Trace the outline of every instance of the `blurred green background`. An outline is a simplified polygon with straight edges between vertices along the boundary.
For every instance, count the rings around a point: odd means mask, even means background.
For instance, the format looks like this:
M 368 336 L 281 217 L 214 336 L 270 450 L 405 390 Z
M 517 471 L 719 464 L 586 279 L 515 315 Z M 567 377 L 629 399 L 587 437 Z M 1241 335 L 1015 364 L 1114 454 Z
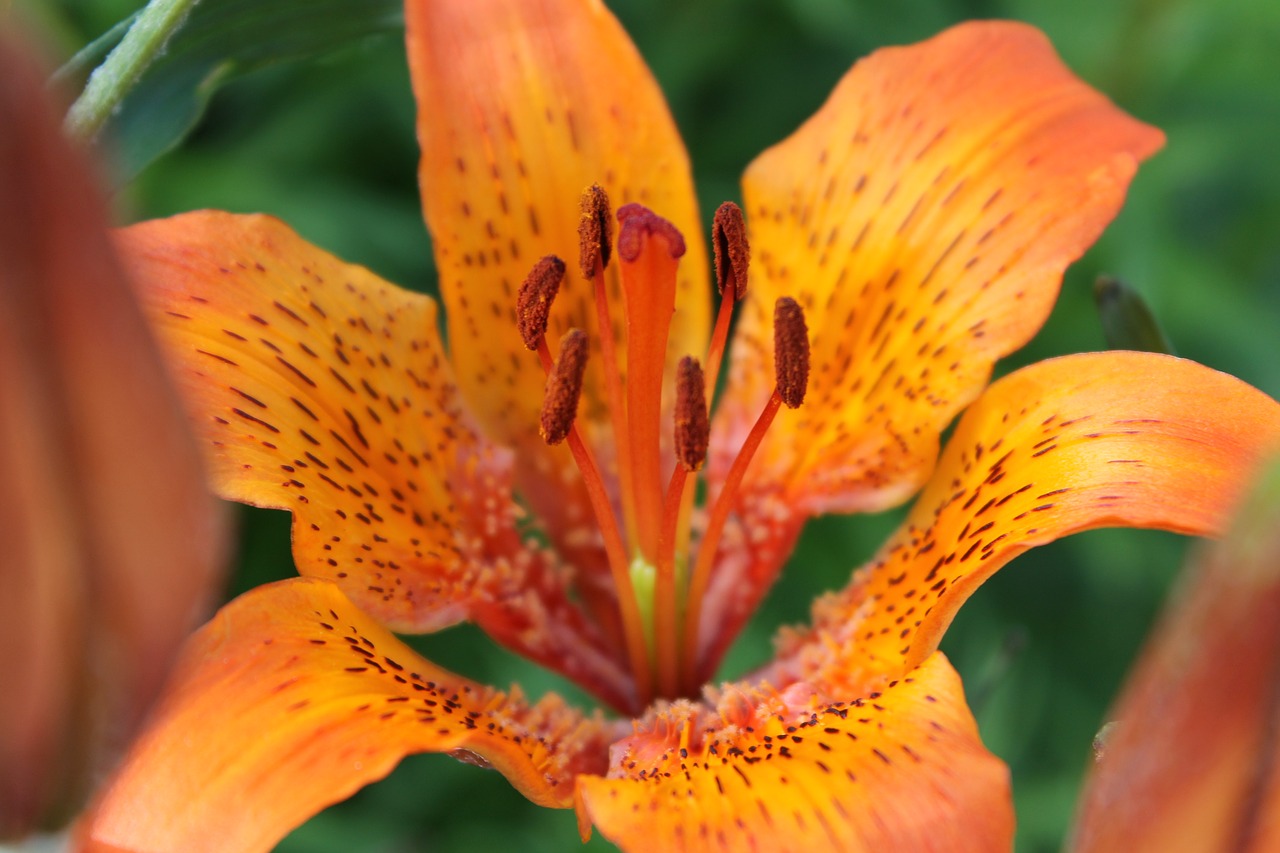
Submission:
M 1280 397 L 1280 198 L 1280 5 L 1270 0 L 1078 0 L 696 0 L 608 0 L 655 70 L 690 148 L 704 213 L 738 194 L 737 177 L 755 153 L 791 132 L 821 101 L 850 62 L 881 45 L 916 41 L 965 18 L 1001 17 L 1025 20 L 1045 29 L 1071 67 L 1133 114 L 1166 130 L 1169 146 L 1139 172 L 1125 209 L 1097 246 L 1068 272 L 1057 309 L 1037 341 L 1001 365 L 1001 372 L 1039 358 L 1105 347 L 1090 294 L 1094 277 L 1104 271 L 1126 279 L 1145 295 L 1181 354 L 1234 374 Z M 207 207 L 276 213 L 312 240 L 397 282 L 430 291 L 435 277 L 416 195 L 413 108 L 399 35 L 392 26 L 316 58 L 267 65 L 215 92 L 204 120 L 180 147 L 155 161 L 117 194 L 121 222 Z M 963 675 L 986 742 L 1011 768 L 1019 820 L 1019 851 L 1057 850 L 1067 829 L 1093 737 L 1183 558 L 1187 543 L 1169 534 L 1101 530 L 1027 554 L 990 583 L 966 606 L 942 645 Z M 390 777 L 316 817 L 281 844 L 282 851 L 577 850 L 573 815 L 534 808 L 495 774 L 439 756 L 413 756 Z M 898 514 L 881 517 L 824 519 L 812 524 L 781 583 L 731 657 L 726 676 L 764 660 L 777 625 L 803 619 L 815 593 L 840 585 L 891 528 Z M 431 658 L 477 679 L 503 685 L 518 680 L 532 692 L 563 686 L 463 627 L 417 643 Z M 142 4 L 137 0 L 18 0 L 19 11 L 41 22 L 56 60 L 65 58 Z M 284 514 L 245 512 L 243 563 L 228 592 L 292 573 Z

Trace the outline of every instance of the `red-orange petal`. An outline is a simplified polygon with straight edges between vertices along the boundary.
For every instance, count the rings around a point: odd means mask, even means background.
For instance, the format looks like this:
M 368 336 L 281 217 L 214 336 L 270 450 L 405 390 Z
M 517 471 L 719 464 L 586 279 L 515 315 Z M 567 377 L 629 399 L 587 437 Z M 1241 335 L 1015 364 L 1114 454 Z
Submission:
M 225 553 L 219 509 L 205 488 L 200 456 L 107 235 L 107 211 L 88 168 L 61 133 L 62 110 L 51 103 L 44 72 L 37 69 L 15 33 L 0 25 L 0 297 L 0 575 L 4 592 L 0 602 L 0 728 L 0 839 L 19 837 L 40 825 L 54 826 L 82 804 L 90 786 L 112 762 L 158 693 L 178 644 L 211 607 Z
M 604 770 L 606 744 L 599 721 L 586 719 L 553 696 L 537 704 L 464 680 L 423 660 L 325 580 L 297 579 L 257 588 L 231 603 L 190 641 L 164 702 L 83 824 L 81 835 L 94 844 L 137 851 L 266 851 L 288 831 L 325 806 L 386 775 L 405 754 L 443 751 L 497 769 L 536 804 L 564 808 L 571 804 L 576 774 Z
M 1237 379 L 1182 359 L 1146 353 L 1110 352 L 1062 357 L 1023 368 L 994 384 L 962 417 L 933 477 L 902 526 L 868 566 L 856 573 L 848 588 L 815 606 L 815 633 L 783 651 L 782 659 L 802 662 L 793 677 L 811 677 L 810 666 L 822 667 L 831 647 L 854 646 L 865 671 L 899 672 L 930 656 L 962 603 L 992 574 L 1023 551 L 1078 531 L 1107 526 L 1150 527 L 1198 535 L 1220 535 L 1261 460 L 1280 445 L 1280 404 Z
M 1275 731 L 1280 719 L 1276 675 L 1280 655 L 1280 472 L 1273 464 L 1263 486 L 1236 523 L 1229 538 L 1195 561 L 1108 717 L 1114 720 L 1088 778 L 1071 849 L 1085 853 L 1136 851 L 1266 851 L 1280 848 L 1280 791 L 1275 773 L 1279 759 Z
M 395 629 L 425 632 L 471 617 L 503 643 L 564 672 L 613 704 L 627 705 L 625 678 L 568 596 L 567 579 L 552 557 L 523 541 L 511 492 L 511 457 L 477 435 L 461 407 L 437 330 L 435 303 L 428 297 L 404 291 L 303 241 L 277 219 L 201 211 L 123 229 L 118 240 L 170 362 L 207 455 L 214 487 L 225 498 L 294 512 L 293 552 L 300 573 L 333 581 L 364 608 Z M 530 625 L 555 626 L 533 636 Z
M 613 746 L 609 777 L 581 776 L 577 781 L 579 824 L 587 835 L 593 822 L 608 839 L 629 851 L 656 850 L 882 851 L 897 850 L 991 851 L 1011 848 L 1013 819 L 1007 768 L 982 746 L 956 673 L 939 653 L 905 676 L 850 699 L 833 698 L 822 685 L 792 684 L 780 693 L 764 685 L 727 687 L 716 713 L 681 705 L 644 722 L 633 736 Z
M 1069 72 L 1040 31 L 1005 21 L 959 25 L 919 45 L 881 50 L 853 66 L 821 109 L 789 139 L 763 153 L 745 172 L 744 195 L 755 265 L 738 332 L 727 402 L 719 426 L 725 437 L 743 434 L 772 389 L 770 310 L 778 296 L 793 296 L 805 307 L 811 330 L 812 368 L 806 401 L 795 417 L 780 419 L 759 453 L 743 494 L 781 492 L 783 505 L 805 512 L 874 511 L 900 503 L 925 483 L 937 457 L 940 432 L 987 384 L 994 361 L 1022 345 L 1037 331 L 1053 306 L 1065 267 L 1081 255 L 1118 211 L 1138 163 L 1162 145 L 1162 133 L 1132 119 Z M 724 471 L 735 441 L 717 438 L 712 446 L 726 449 L 714 471 Z
M 450 345 L 460 391 L 489 435 L 518 448 L 518 484 L 560 544 L 584 569 L 608 576 L 598 545 L 593 559 L 573 553 L 596 541 L 591 512 L 567 449 L 546 447 L 536 433 L 544 380 L 538 361 L 522 348 L 513 313 L 517 287 L 542 255 L 578 258 L 580 198 L 586 187 L 599 182 L 615 207 L 640 201 L 675 224 L 689 242 L 678 280 L 679 308 L 672 325 L 669 365 L 686 353 L 704 350 L 709 320 L 707 263 L 687 156 L 657 84 L 622 28 L 602 3 L 577 0 L 413 0 L 406 5 L 410 70 L 419 107 L 420 181 L 448 316 Z M 572 264 L 552 310 L 548 339 L 557 340 L 572 326 L 598 336 L 592 286 Z M 578 424 L 608 473 L 614 465 L 601 358 L 590 365 Z M 621 300 L 615 263 L 607 272 L 615 330 L 622 336 Z M 620 339 L 618 357 L 625 369 L 626 343 Z

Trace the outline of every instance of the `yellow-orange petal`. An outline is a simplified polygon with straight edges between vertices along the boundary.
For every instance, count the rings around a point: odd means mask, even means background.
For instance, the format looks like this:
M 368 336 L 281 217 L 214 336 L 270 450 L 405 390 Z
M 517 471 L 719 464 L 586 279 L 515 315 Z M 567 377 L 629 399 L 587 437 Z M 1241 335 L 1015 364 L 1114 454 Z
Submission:
M 1280 404 L 1241 381 L 1189 361 L 1148 353 L 1110 352 L 1068 356 L 1031 365 L 996 382 L 962 417 L 933 477 L 901 528 L 845 589 L 815 606 L 815 634 L 800 645 L 818 666 L 831 646 L 856 646 L 862 667 L 870 671 L 898 672 L 930 656 L 960 606 L 986 579 L 1021 552 L 1078 531 L 1107 526 L 1160 528 L 1197 535 L 1220 535 L 1261 460 L 1280 445 Z
M 81 833 L 93 843 L 137 851 L 249 851 L 270 849 L 284 834 L 323 807 L 386 775 L 405 754 L 443 751 L 499 770 L 534 803 L 563 808 L 571 804 L 576 774 L 604 770 L 606 744 L 599 721 L 585 718 L 552 695 L 536 705 L 448 673 L 422 659 L 326 581 L 295 579 L 255 589 L 228 605 L 190 641 L 165 699 L 86 820 Z
M 61 131 L 62 110 L 50 97 L 46 77 L 6 20 L 0 29 L 0 476 L 0 647 L 6 649 L 0 668 L 0 839 L 19 838 L 38 827 L 56 827 L 79 807 L 102 771 L 110 766 L 160 690 L 178 643 L 212 607 L 225 553 L 219 509 L 205 487 L 199 454 L 108 237 L 106 207 L 81 153 L 68 144 Z
M 399 289 L 308 244 L 277 219 L 199 211 L 122 229 L 118 243 L 165 349 L 196 428 L 204 440 L 214 485 L 222 497 L 294 512 L 294 555 L 301 573 L 337 581 L 356 602 L 392 626 L 406 630 L 439 628 L 465 617 L 467 550 L 456 485 L 481 460 L 482 442 L 462 415 L 437 330 L 434 301 Z
M 1085 787 L 1071 849 L 1083 853 L 1134 851 L 1235 851 L 1259 853 L 1280 848 L 1280 791 L 1276 780 L 1277 755 L 1276 726 L 1280 721 L 1276 677 L 1280 656 L 1280 471 L 1273 464 L 1261 488 L 1234 525 L 1230 538 L 1196 560 L 1107 718 L 1117 723 L 1109 729 Z
M 985 851 L 1011 848 L 1013 819 L 1007 768 L 982 746 L 958 677 L 942 655 L 937 653 L 908 675 L 849 701 L 833 698 L 820 685 L 794 684 L 779 693 L 764 685 L 727 687 L 716 713 L 679 706 L 643 723 L 635 735 L 614 745 L 608 777 L 580 776 L 577 783 L 579 820 L 585 836 L 593 822 L 606 837 L 628 851 L 669 850 L 869 851 L 912 850 Z
M 207 455 L 215 488 L 224 498 L 293 511 L 293 551 L 300 573 L 334 581 L 365 609 L 398 630 L 433 630 L 471 617 L 503 643 L 561 671 L 611 703 L 626 705 L 625 677 L 569 597 L 566 578 L 549 555 L 523 541 L 511 492 L 510 455 L 484 442 L 462 411 L 437 331 L 435 303 L 428 297 L 404 291 L 307 243 L 280 222 L 268 217 L 202 212 L 132 226 L 120 232 L 119 243 L 166 352 Z M 554 625 L 534 636 L 529 626 Z
M 418 134 L 423 151 L 420 174 L 425 214 L 433 238 L 457 379 L 461 392 L 489 435 L 518 449 L 518 483 L 560 543 L 571 552 L 590 539 L 591 513 L 567 449 L 545 447 L 536 432 L 544 378 L 537 360 L 522 348 L 513 317 L 517 287 L 541 256 L 578 257 L 581 193 L 595 182 L 604 187 L 614 207 L 640 201 L 676 225 L 688 243 L 677 286 L 679 308 L 672 325 L 668 362 L 672 368 L 681 355 L 704 350 L 709 320 L 707 265 L 687 156 L 656 82 L 620 25 L 599 0 L 413 0 L 406 5 L 409 64 L 419 108 Z M 569 270 L 552 311 L 548 340 L 556 340 L 572 327 L 598 334 L 592 286 L 575 266 Z M 602 359 L 591 361 L 578 425 L 607 469 L 613 465 Z M 626 364 L 616 264 L 606 272 L 621 366 Z M 608 575 L 599 554 L 594 561 L 577 561 Z
M 1090 245 L 1119 209 L 1137 164 L 1163 144 L 1160 131 L 1135 121 L 1069 72 L 1040 31 L 1008 21 L 959 25 L 919 45 L 881 50 L 853 66 L 821 109 L 789 139 L 763 153 L 744 174 L 744 197 L 756 265 L 740 323 L 722 431 L 744 433 L 772 388 L 769 312 L 777 296 L 793 296 L 805 307 L 812 333 L 812 369 L 808 394 L 796 417 L 780 419 L 761 450 L 743 494 L 781 490 L 786 504 L 810 512 L 879 510 L 902 502 L 925 482 L 937 456 L 939 433 L 988 381 L 994 361 L 1022 345 L 1038 330 L 1054 303 L 1064 269 Z

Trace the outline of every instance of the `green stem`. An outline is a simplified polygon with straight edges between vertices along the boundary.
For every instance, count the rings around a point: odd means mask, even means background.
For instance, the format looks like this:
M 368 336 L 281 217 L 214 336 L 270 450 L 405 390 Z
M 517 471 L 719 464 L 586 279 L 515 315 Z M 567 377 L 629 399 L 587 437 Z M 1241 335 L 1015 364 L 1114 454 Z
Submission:
M 187 14 L 199 0 L 152 0 L 139 14 L 120 43 L 91 75 L 84 90 L 68 112 L 64 127 L 70 136 L 83 141 L 93 139 L 142 73 L 160 52 L 170 37 L 182 24 Z

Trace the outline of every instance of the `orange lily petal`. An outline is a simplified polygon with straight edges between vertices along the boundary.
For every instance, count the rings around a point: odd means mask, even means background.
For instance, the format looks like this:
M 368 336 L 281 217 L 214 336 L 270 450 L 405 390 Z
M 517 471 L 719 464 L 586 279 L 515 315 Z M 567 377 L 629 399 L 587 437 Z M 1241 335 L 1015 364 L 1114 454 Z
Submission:
M 206 490 L 198 452 L 107 236 L 105 207 L 82 157 L 62 137 L 59 112 L 48 101 L 45 79 L 12 33 L 0 33 L 0 351 L 0 575 L 0 645 L 10 651 L 0 661 L 0 838 L 19 836 L 39 825 L 55 825 L 80 806 L 90 784 L 109 767 L 159 691 L 177 646 L 211 602 L 225 555 L 218 507 Z
M 120 243 L 171 361 L 198 433 L 205 441 L 215 489 L 226 498 L 294 512 L 293 551 L 300 573 L 334 581 L 362 607 L 397 630 L 434 630 L 471 617 L 500 641 L 582 682 L 611 703 L 627 705 L 624 673 L 600 651 L 599 637 L 568 597 L 566 580 L 553 558 L 521 540 L 510 490 L 510 457 L 481 440 L 461 410 L 437 330 L 435 304 L 430 298 L 398 289 L 359 267 L 340 262 L 269 217 L 202 212 L 137 225 L 120 232 Z M 529 625 L 554 626 L 535 638 Z
M 601 3 L 578 0 L 414 0 L 406 5 L 409 62 L 419 109 L 418 134 L 423 151 L 420 172 L 425 215 L 432 234 L 448 318 L 450 343 L 460 391 L 489 435 L 518 449 L 518 484 L 565 551 L 581 567 L 608 576 L 598 545 L 587 558 L 578 552 L 597 539 L 591 513 L 567 449 L 547 447 L 536 432 L 545 379 L 537 359 L 523 349 L 514 318 L 515 292 L 535 262 L 545 254 L 578 259 L 579 196 L 592 183 L 602 184 L 614 206 L 640 201 L 676 225 L 689 245 L 678 278 L 678 306 L 667 350 L 672 367 L 681 355 L 704 350 L 709 320 L 706 257 L 687 156 L 655 80 L 620 25 Z M 558 340 L 571 326 L 598 335 L 592 286 L 572 262 L 551 315 L 548 340 Z M 614 463 L 601 359 L 591 360 L 578 422 L 608 468 Z M 617 269 L 607 270 L 620 368 L 627 364 Z
M 553 696 L 533 706 L 521 698 L 478 685 L 428 664 L 350 601 L 331 582 L 297 579 L 257 588 L 231 603 L 190 641 L 166 699 L 81 829 L 90 843 L 139 851 L 266 851 L 288 831 L 325 806 L 386 775 L 404 755 L 416 752 L 445 752 L 498 769 L 525 795 L 542 806 L 568 807 L 576 774 L 603 770 L 605 743 L 600 722 L 584 719 Z
M 609 777 L 581 776 L 577 781 L 579 821 L 586 836 L 592 823 L 624 850 L 922 850 L 987 851 L 1011 848 L 1013 821 L 1007 768 L 982 746 L 956 673 L 939 653 L 909 675 L 851 701 L 836 701 L 819 686 L 795 683 L 780 693 L 743 686 L 728 688 L 716 715 L 702 715 L 683 705 L 645 723 L 635 736 L 614 745 Z
M 720 428 L 743 435 L 772 389 L 771 307 L 778 296 L 794 296 L 806 309 L 812 344 L 809 389 L 802 409 L 773 428 L 743 488 L 805 513 L 880 510 L 902 502 L 926 481 L 936 459 L 940 432 L 987 384 L 994 361 L 1024 344 L 1050 314 L 1065 267 L 1081 255 L 1118 211 L 1138 163 L 1161 146 L 1163 134 L 1127 116 L 1063 67 L 1045 36 L 1029 26 L 1004 21 L 962 24 L 916 46 L 880 50 L 853 67 L 817 114 L 789 139 L 763 153 L 748 169 L 742 182 L 756 265 L 733 356 L 732 390 Z M 740 442 L 716 441 L 730 451 Z
M 933 477 L 903 525 L 868 566 L 857 573 L 847 588 L 815 606 L 815 632 L 803 640 L 792 636 L 781 656 L 784 668 L 799 664 L 792 677 L 811 677 L 810 668 L 822 668 L 831 648 L 852 645 L 866 671 L 901 672 L 930 656 L 962 603 L 992 574 L 1020 553 L 1072 533 L 1105 526 L 1151 527 L 1198 535 L 1220 534 L 1261 459 L 1280 445 L 1280 404 L 1237 379 L 1182 359 L 1146 353 L 1110 352 L 1061 357 L 1024 368 L 995 383 L 962 417 Z
M 1266 851 L 1280 848 L 1280 788 L 1276 787 L 1277 747 L 1275 733 L 1280 717 L 1276 675 L 1280 652 L 1280 540 L 1276 525 L 1280 501 L 1280 470 L 1272 467 L 1263 487 L 1236 524 L 1230 537 L 1194 565 L 1139 661 L 1109 719 L 1117 720 L 1087 781 L 1072 849 L 1079 851 Z

